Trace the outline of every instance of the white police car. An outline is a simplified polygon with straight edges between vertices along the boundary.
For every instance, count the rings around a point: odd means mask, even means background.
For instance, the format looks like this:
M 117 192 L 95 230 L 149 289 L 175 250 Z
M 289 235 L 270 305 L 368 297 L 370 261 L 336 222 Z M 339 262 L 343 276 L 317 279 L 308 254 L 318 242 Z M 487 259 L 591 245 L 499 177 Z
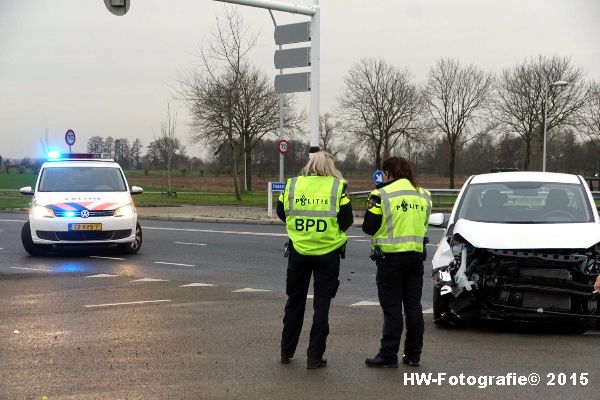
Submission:
M 35 256 L 44 255 L 54 246 L 73 245 L 117 245 L 122 252 L 132 254 L 138 253 L 142 243 L 142 231 L 137 219 L 137 213 L 131 195 L 143 193 L 143 189 L 135 186 L 129 188 L 123 172 L 119 165 L 112 160 L 104 160 L 97 154 L 72 154 L 62 155 L 51 151 L 48 161 L 41 166 L 35 188 L 25 187 L 20 189 L 21 194 L 33 196 L 29 213 L 29 221 L 23 225 L 21 236 L 23 246 L 28 253 Z

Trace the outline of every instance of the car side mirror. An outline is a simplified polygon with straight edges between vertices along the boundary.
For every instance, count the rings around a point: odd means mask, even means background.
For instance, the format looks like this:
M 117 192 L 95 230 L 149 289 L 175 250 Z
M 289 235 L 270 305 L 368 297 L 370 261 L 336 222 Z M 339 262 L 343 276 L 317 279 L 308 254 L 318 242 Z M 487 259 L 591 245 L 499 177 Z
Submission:
M 428 225 L 433 226 L 441 227 L 445 228 L 447 223 L 445 215 L 442 213 L 433 213 L 435 214 L 431 214 L 428 221 Z
M 130 189 L 130 193 L 133 195 L 137 195 L 143 193 L 143 188 L 136 186 L 132 186 Z
M 33 196 L 34 194 L 34 192 L 31 186 L 27 186 L 19 189 L 19 192 L 23 195 L 29 196 Z

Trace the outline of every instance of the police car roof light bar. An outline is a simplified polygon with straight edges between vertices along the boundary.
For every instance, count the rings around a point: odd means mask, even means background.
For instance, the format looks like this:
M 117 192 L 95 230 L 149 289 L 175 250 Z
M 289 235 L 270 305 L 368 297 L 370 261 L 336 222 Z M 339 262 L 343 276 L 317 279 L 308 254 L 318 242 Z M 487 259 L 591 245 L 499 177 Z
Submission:
M 68 153 L 62 154 L 56 151 L 50 151 L 48 154 L 48 161 L 56 161 L 79 160 L 101 160 L 103 156 L 99 153 Z

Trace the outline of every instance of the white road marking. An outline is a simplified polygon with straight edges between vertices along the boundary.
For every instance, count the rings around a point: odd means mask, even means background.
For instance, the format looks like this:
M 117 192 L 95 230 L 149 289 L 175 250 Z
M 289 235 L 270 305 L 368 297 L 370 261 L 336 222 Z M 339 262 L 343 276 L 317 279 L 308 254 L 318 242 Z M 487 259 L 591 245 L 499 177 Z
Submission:
M 375 301 L 361 301 L 350 305 L 353 306 L 378 306 L 379 304 L 379 302 Z
M 194 267 L 195 265 L 179 263 L 164 262 L 158 261 L 153 262 L 156 264 L 171 265 L 179 266 Z
M 196 243 L 180 242 L 174 242 L 175 244 L 188 245 L 202 246 L 206 246 L 206 244 L 200 243 Z
M 94 275 L 86 276 L 86 278 L 101 278 L 112 277 L 116 277 L 119 275 L 109 274 L 98 274 Z
M 199 229 L 179 228 L 175 228 L 153 227 L 146 227 L 145 225 L 144 229 L 155 230 L 177 231 L 190 232 L 213 233 L 228 234 L 245 235 L 264 236 L 283 237 L 287 237 L 287 234 L 272 233 L 260 232 L 249 232 L 231 231 L 211 230 Z
M 188 284 L 179 286 L 180 287 L 215 287 L 219 286 L 214 284 L 200 283 L 192 283 Z
M 86 305 L 83 307 L 87 308 L 104 307 L 114 306 L 125 305 L 146 304 L 153 303 L 169 302 L 172 300 L 152 300 L 148 301 L 137 301 L 133 302 L 115 303 L 102 304 L 92 305 Z
M 271 290 L 262 289 L 248 288 L 243 288 L 245 289 L 241 289 L 233 291 L 232 293 L 245 293 L 262 292 L 271 292 Z
M 584 331 L 584 335 L 600 335 L 600 330 L 589 330 L 585 332 Z
M 91 258 L 101 259 L 116 260 L 124 261 L 126 260 L 125 258 L 113 257 L 95 256 L 88 256 Z
M 138 279 L 130 281 L 130 283 L 133 282 L 167 282 L 168 280 L 156 278 L 141 278 L 143 279 Z
M 54 270 L 44 269 L 35 268 L 17 267 L 9 267 L 13 269 L 25 270 L 42 271 L 47 272 L 51 272 Z
M 0 248 L 0 250 L 4 250 L 4 248 Z
M 433 314 L 433 308 L 428 308 L 430 309 L 426 309 L 422 311 L 424 315 L 425 314 Z
M 21 220 L 5 219 L 0 219 L 0 222 L 21 222 L 23 223 L 28 221 L 25 220 Z

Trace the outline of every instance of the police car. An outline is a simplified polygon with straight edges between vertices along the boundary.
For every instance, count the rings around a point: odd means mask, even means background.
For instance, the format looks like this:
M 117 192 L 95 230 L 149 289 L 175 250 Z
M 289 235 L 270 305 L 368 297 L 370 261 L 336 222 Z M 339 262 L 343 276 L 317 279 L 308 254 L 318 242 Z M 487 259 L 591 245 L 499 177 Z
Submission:
M 23 226 L 21 236 L 23 246 L 28 253 L 34 256 L 44 255 L 53 247 L 68 245 L 116 245 L 123 253 L 134 254 L 139 251 L 142 243 L 142 231 L 137 219 L 137 213 L 131 196 L 142 193 L 143 189 L 135 186 L 129 187 L 122 170 L 118 164 L 112 160 L 102 159 L 99 154 L 70 154 L 62 155 L 50 151 L 48 159 L 40 169 L 35 188 L 25 187 L 20 189 L 21 194 L 33 196 L 29 212 L 29 220 Z

